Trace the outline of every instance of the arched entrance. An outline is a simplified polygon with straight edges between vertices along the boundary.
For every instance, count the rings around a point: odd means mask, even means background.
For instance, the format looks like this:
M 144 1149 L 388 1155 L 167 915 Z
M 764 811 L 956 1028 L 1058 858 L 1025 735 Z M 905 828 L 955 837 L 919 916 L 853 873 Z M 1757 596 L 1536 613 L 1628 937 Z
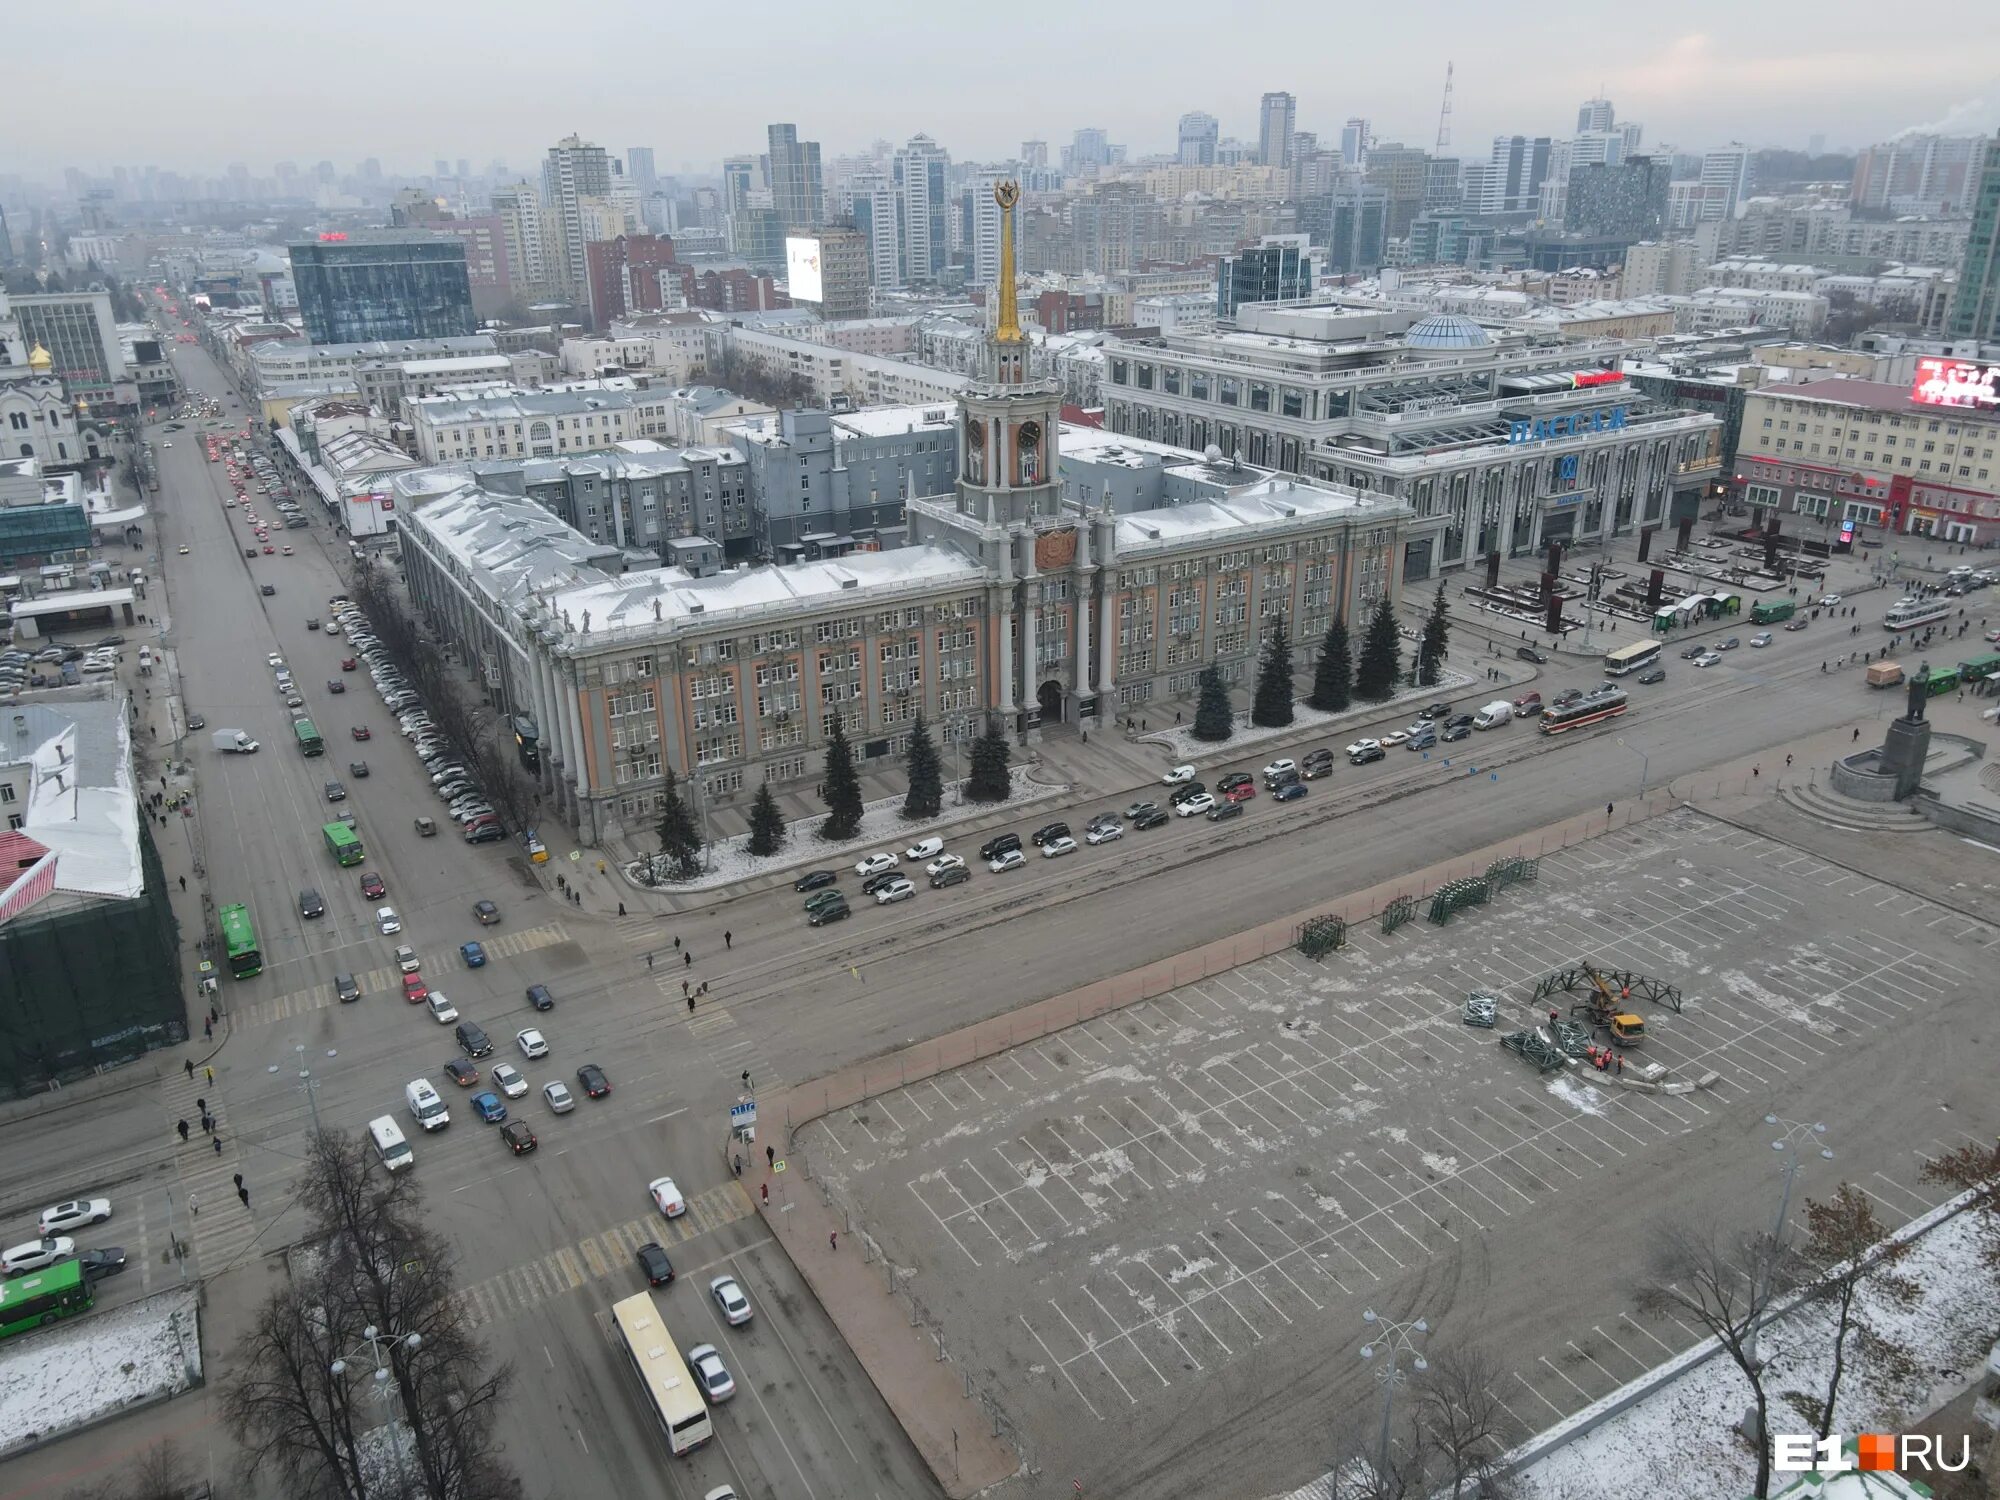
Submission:
M 1051 679 L 1041 684 L 1037 695 L 1040 712 L 1040 721 L 1043 725 L 1064 722 L 1065 689 L 1059 681 Z

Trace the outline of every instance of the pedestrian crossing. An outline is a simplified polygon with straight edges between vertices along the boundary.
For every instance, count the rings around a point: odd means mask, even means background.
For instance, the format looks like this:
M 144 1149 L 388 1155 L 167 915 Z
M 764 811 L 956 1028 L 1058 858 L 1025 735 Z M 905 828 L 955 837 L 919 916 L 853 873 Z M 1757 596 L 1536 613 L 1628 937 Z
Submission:
M 327 982 L 235 1008 L 232 1012 L 233 1023 L 244 1026 L 273 1024 L 339 1003 L 331 980 Z M 488 959 L 514 957 L 571 940 L 565 923 L 555 922 L 480 941 Z M 402 975 L 393 965 L 355 974 L 362 997 L 400 991 Z M 434 973 L 445 966 L 464 971 L 469 968 L 460 952 L 455 948 L 424 958 L 424 970 Z
M 261 1228 L 250 1206 L 240 1200 L 233 1177 L 243 1169 L 221 1092 L 202 1067 L 196 1067 L 191 1077 L 184 1070 L 169 1075 L 162 1083 L 163 1103 L 170 1118 L 190 1123 L 189 1141 L 179 1147 L 174 1160 L 177 1181 L 169 1214 L 171 1236 L 193 1261 L 197 1275 L 215 1275 L 254 1251 Z M 203 1100 L 214 1123 L 213 1136 L 199 1128 Z
M 638 1247 L 649 1242 L 659 1243 L 672 1254 L 677 1246 L 747 1217 L 755 1210 L 751 1197 L 738 1180 L 733 1180 L 687 1199 L 687 1213 L 670 1220 L 656 1214 L 637 1218 L 461 1289 L 462 1316 L 474 1328 L 606 1278 L 630 1266 Z

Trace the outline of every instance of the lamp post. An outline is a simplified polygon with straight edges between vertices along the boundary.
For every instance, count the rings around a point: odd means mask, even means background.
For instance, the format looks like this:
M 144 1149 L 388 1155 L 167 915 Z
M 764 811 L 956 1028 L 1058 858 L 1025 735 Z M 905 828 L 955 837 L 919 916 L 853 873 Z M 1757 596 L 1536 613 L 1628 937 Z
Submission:
M 399 1424 L 394 1409 L 396 1394 L 391 1371 L 384 1358 L 384 1346 L 399 1343 L 413 1354 L 422 1346 L 422 1335 L 415 1333 L 401 1336 L 384 1333 L 372 1324 L 363 1329 L 363 1337 L 374 1366 L 371 1389 L 387 1415 L 398 1484 L 398 1494 L 407 1493 L 409 1486 Z M 330 1373 L 337 1378 L 345 1376 L 350 1358 L 360 1358 L 358 1349 L 353 1356 L 334 1359 L 329 1368 Z
M 299 1060 L 299 1080 L 307 1098 L 312 1117 L 315 1137 L 320 1134 L 322 1129 L 317 1107 L 317 1082 L 312 1075 L 305 1058 L 306 1049 L 304 1044 L 299 1044 L 295 1047 Z
M 1400 1367 L 1401 1356 L 1407 1352 L 1411 1357 L 1411 1368 L 1419 1374 L 1427 1369 L 1427 1363 L 1416 1343 L 1416 1337 L 1426 1335 L 1429 1331 L 1426 1319 L 1400 1322 L 1381 1318 L 1370 1308 L 1362 1316 L 1375 1332 L 1375 1337 L 1361 1347 L 1360 1353 L 1365 1360 L 1372 1360 L 1379 1351 L 1387 1354 L 1387 1365 L 1377 1370 L 1377 1379 L 1384 1385 L 1376 1471 L 1379 1483 L 1388 1475 L 1392 1425 L 1393 1398 L 1397 1385 L 1407 1379 Z
M 1639 794 L 1643 799 L 1649 775 L 1649 758 L 1647 753 L 1634 746 L 1628 745 L 1623 737 L 1618 737 L 1615 742 L 1620 747 L 1638 756 L 1642 762 L 1641 773 L 1639 785 Z
M 1778 1129 L 1780 1135 L 1770 1143 L 1771 1150 L 1787 1153 L 1780 1203 L 1769 1252 L 1759 1270 L 1765 1278 L 1775 1276 L 1795 1181 L 1802 1163 L 1800 1147 L 1824 1135 L 1826 1128 L 1823 1123 L 1785 1120 L 1772 1113 L 1764 1116 L 1764 1124 Z M 1753 1307 L 1757 1307 L 1748 1340 L 1748 1354 L 1752 1365 L 1759 1364 L 1758 1341 L 1764 1320 L 1753 1286 Z M 1824 1146 L 1817 1146 L 1817 1155 L 1824 1160 L 1832 1160 L 1834 1153 Z

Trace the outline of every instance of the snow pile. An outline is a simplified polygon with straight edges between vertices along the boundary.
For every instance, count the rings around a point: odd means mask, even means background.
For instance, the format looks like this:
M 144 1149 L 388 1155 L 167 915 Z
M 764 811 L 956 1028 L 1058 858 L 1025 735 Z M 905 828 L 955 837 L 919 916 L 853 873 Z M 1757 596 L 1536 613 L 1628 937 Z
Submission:
M 200 1377 L 202 1365 L 196 1291 L 182 1286 L 108 1312 L 83 1315 L 0 1345 L 0 1454 L 7 1454 L 190 1389 Z
M 1032 778 L 1033 766 L 1010 767 L 1011 795 L 1006 803 L 954 803 L 954 782 L 944 784 L 944 804 L 937 818 L 910 820 L 902 817 L 903 796 L 896 795 L 866 804 L 857 838 L 841 843 L 823 842 L 817 835 L 826 813 L 788 823 L 786 840 L 773 856 L 759 857 L 748 853 L 749 833 L 714 842 L 710 850 L 713 867 L 686 881 L 654 878 L 663 862 L 654 854 L 623 865 L 624 876 L 636 886 L 688 890 L 712 889 L 786 867 L 826 863 L 834 867 L 869 852 L 888 848 L 896 852 L 926 837 L 948 837 L 951 826 L 998 810 L 1023 807 L 1069 791 L 1067 783 L 1043 783 Z
M 1448 701 L 1453 695 L 1484 681 L 1446 668 L 1434 686 L 1409 688 L 1382 702 L 1364 702 L 1357 699 L 1351 707 L 1338 713 L 1316 710 L 1304 700 L 1294 701 L 1294 723 L 1280 727 L 1252 726 L 1247 711 L 1233 714 L 1234 731 L 1227 741 L 1203 741 L 1194 737 L 1192 722 L 1138 734 L 1139 742 L 1164 746 L 1180 761 L 1225 752 L 1232 755 L 1280 736 L 1335 725 L 1393 712 L 1399 705 L 1412 702 L 1422 705 L 1435 701 Z M 1487 684 L 1495 698 L 1507 696 L 1504 683 Z

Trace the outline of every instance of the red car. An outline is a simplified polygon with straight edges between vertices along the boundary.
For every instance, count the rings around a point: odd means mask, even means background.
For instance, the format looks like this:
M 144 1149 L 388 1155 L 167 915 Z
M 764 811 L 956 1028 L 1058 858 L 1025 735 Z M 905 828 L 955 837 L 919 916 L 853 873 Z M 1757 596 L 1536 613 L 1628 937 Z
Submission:
M 354 725 L 351 730 L 352 738 L 357 741 L 366 741 L 372 738 L 370 729 L 365 725 Z
M 1241 803 L 1253 799 L 1257 794 L 1255 783 L 1246 783 L 1230 788 L 1223 793 L 1225 800 L 1232 803 Z
M 350 656 L 342 659 L 340 664 L 341 670 L 350 672 L 357 670 L 358 664 L 356 658 Z
M 386 887 L 378 873 L 364 872 L 360 878 L 360 889 L 365 898 L 376 899 L 384 897 L 386 893 Z
M 427 1000 L 430 994 L 427 983 L 419 972 L 404 975 L 403 986 L 406 1000 L 411 1003 L 420 1003 Z
M 275 555 L 275 548 L 267 543 L 263 546 L 262 551 L 264 555 Z

